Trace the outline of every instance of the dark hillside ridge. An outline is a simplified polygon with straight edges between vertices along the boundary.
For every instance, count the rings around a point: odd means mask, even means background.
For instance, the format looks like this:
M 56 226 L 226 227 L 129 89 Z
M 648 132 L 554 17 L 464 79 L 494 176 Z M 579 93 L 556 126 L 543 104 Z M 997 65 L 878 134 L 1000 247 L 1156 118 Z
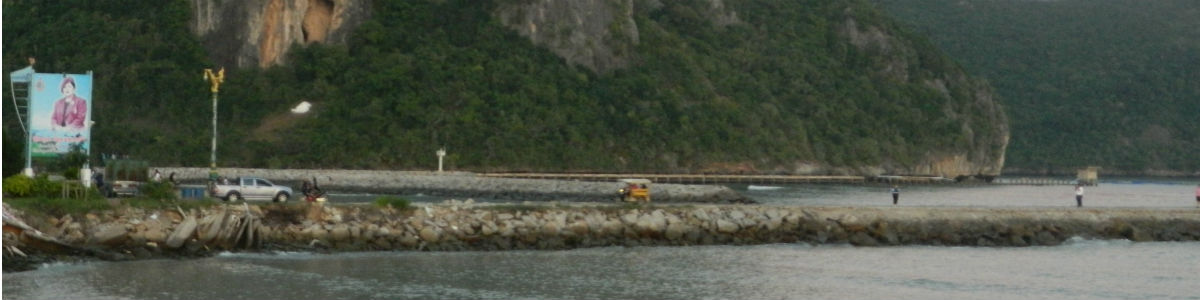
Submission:
M 1005 101 L 1012 124 L 1012 142 L 1005 165 L 1005 173 L 1056 174 L 1073 174 L 1078 167 L 1099 165 L 1107 175 L 1200 176 L 1200 69 L 1200 3 L 1192 0 L 1143 1 L 1131 0 L 1088 1 L 1084 0 L 1038 1 L 983 0 L 969 1 L 947 0 L 916 1 L 876 0 L 880 7 L 927 36 L 974 74 L 987 78 Z

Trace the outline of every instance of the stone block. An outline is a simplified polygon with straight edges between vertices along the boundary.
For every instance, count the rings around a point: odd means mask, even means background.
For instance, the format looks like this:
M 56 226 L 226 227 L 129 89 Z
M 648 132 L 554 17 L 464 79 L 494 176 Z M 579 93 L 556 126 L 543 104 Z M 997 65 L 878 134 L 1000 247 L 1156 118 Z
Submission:
M 128 237 L 127 230 L 124 225 L 111 224 L 103 225 L 88 239 L 88 244 L 100 244 L 107 245 L 118 244 Z
M 739 230 L 739 226 L 735 223 L 722 219 L 717 221 L 717 226 L 718 232 L 723 233 L 733 233 Z
M 441 232 L 432 227 L 425 227 L 420 231 L 419 235 L 421 240 L 432 243 L 438 241 L 441 236 Z

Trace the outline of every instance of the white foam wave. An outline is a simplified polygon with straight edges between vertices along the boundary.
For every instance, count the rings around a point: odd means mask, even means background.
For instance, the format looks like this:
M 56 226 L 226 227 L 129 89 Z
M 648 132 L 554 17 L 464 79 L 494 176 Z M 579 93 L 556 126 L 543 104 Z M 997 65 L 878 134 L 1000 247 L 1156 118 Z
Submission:
M 1082 247 L 1099 247 L 1116 246 L 1129 245 L 1133 243 L 1132 241 L 1125 239 L 1094 239 L 1077 236 L 1073 236 L 1062 243 L 1063 246 Z
M 753 185 L 749 185 L 746 190 L 757 191 L 778 190 L 783 189 L 783 187 L 777 186 L 767 186 Z

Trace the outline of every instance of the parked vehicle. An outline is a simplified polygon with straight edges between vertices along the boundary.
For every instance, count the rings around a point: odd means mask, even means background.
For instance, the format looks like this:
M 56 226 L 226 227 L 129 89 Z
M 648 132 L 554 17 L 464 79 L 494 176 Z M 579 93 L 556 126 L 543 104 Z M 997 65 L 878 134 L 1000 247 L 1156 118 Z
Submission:
M 240 177 L 231 180 L 227 183 L 219 181 L 213 187 L 211 191 L 211 195 L 222 199 L 226 201 L 245 200 L 271 200 L 274 202 L 284 202 L 288 200 L 293 193 L 292 188 L 287 186 L 279 185 L 274 184 L 268 180 L 256 177 Z
M 652 182 L 647 179 L 621 179 L 617 181 L 623 183 L 624 187 L 618 190 L 618 202 L 649 203 L 650 201 L 650 191 L 649 186 Z
M 106 161 L 102 178 L 104 179 L 106 186 L 99 187 L 105 196 L 136 196 L 140 194 L 140 187 L 148 178 L 149 163 L 145 160 L 127 159 L 111 159 Z

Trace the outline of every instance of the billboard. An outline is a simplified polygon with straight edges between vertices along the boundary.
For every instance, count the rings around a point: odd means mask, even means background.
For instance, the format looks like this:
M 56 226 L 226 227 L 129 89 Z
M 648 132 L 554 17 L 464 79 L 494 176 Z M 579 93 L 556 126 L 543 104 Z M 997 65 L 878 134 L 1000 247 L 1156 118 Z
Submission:
M 90 146 L 90 138 L 93 82 L 91 72 L 87 74 L 56 74 L 34 73 L 30 85 L 30 106 L 29 110 L 30 130 L 30 155 L 37 157 L 56 156 L 70 152 L 72 145 L 80 145 L 85 154 Z

